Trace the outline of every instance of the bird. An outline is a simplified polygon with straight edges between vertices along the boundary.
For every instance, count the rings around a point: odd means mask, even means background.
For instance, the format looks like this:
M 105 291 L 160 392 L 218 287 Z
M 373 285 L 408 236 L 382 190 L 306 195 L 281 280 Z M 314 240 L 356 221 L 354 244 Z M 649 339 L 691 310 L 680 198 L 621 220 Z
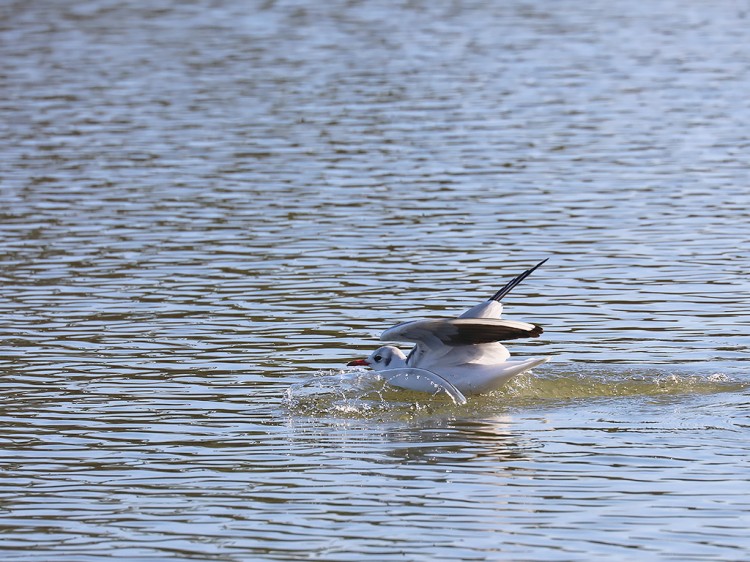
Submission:
M 536 357 L 518 361 L 509 361 L 510 354 L 505 346 L 498 342 L 530 337 L 535 339 L 543 333 L 543 327 L 531 323 L 500 319 L 503 310 L 502 299 L 550 258 L 547 258 L 512 279 L 488 299 L 471 308 L 456 318 L 430 319 L 403 322 L 383 331 L 380 341 L 411 342 L 415 344 L 408 355 L 393 345 L 386 345 L 377 349 L 366 358 L 350 361 L 347 366 L 370 367 L 392 385 L 411 390 L 434 393 L 441 389 L 448 393 L 456 402 L 465 403 L 465 395 L 483 394 L 500 388 L 511 378 L 549 361 L 552 357 Z

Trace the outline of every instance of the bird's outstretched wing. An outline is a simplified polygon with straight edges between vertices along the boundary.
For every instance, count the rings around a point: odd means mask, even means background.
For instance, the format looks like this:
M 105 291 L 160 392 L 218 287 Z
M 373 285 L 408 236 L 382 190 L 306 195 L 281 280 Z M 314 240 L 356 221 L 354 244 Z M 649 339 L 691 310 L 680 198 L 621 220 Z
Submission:
M 407 341 L 421 344 L 428 348 L 438 348 L 444 346 L 474 345 L 530 337 L 538 337 L 544 331 L 540 326 L 524 322 L 487 318 L 460 318 L 450 319 L 421 320 L 401 323 L 383 332 L 379 338 L 383 341 Z
M 542 265 L 547 262 L 549 258 L 546 258 L 531 268 L 525 271 L 513 279 L 491 297 L 490 300 L 499 302 L 505 296 L 514 288 L 518 285 Z
M 546 262 L 550 258 L 547 258 L 531 268 L 518 275 L 499 290 L 488 300 L 478 304 L 460 315 L 459 318 L 500 318 L 503 308 L 501 301 L 506 295 L 522 282 L 538 268 Z
M 510 354 L 503 345 L 496 342 L 528 337 L 538 337 L 542 332 L 542 327 L 529 323 L 489 318 L 460 318 L 448 319 L 423 320 L 401 323 L 381 333 L 382 341 L 408 341 L 417 343 L 407 358 L 407 366 L 429 370 L 459 366 L 467 363 L 486 364 L 494 364 L 506 361 Z

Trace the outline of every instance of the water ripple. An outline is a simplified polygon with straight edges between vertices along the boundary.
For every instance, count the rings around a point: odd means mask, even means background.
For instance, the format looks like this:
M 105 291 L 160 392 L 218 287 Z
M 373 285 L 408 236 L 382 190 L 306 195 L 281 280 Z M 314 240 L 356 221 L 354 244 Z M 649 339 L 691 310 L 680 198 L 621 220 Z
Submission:
M 104 552 L 122 560 L 557 560 L 640 557 L 679 560 L 741 559 L 747 550 L 746 462 L 748 450 L 748 283 L 747 94 L 750 84 L 744 8 L 735 4 L 578 2 L 330 3 L 159 0 L 140 7 L 102 0 L 70 3 L 7 2 L 0 5 L 0 242 L 0 419 L 3 423 L 0 489 L 3 560 L 94 561 Z M 404 319 L 455 314 L 495 291 L 509 277 L 548 256 L 551 260 L 508 299 L 506 315 L 543 324 L 544 338 L 510 345 L 515 356 L 550 354 L 556 361 L 496 392 L 458 407 L 444 397 L 396 391 L 362 373 L 340 371 L 351 358 L 370 352 L 380 331 Z

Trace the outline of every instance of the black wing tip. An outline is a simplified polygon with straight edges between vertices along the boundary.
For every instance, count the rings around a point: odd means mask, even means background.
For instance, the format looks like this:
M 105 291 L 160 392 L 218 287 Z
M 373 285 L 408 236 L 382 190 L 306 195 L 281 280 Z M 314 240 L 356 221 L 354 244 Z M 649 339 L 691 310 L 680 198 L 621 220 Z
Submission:
M 492 296 L 489 300 L 499 301 L 509 293 L 513 289 L 536 270 L 538 268 L 548 261 L 550 258 L 548 257 L 538 263 L 533 267 L 525 271 L 514 278 Z
M 529 336 L 530 337 L 539 337 L 544 331 L 541 325 L 533 324 L 534 328 L 530 331 Z

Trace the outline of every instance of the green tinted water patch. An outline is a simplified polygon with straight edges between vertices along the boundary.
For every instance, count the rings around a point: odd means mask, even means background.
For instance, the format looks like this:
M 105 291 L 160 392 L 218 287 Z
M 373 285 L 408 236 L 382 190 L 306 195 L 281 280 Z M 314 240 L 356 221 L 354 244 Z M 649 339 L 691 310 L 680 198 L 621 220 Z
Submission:
M 492 394 L 507 397 L 535 400 L 555 400 L 658 395 L 670 395 L 742 391 L 750 386 L 750 381 L 722 373 L 712 373 L 704 374 L 652 369 L 648 367 L 630 367 L 626 369 L 610 366 L 598 368 L 588 366 L 584 368 L 564 368 L 557 370 L 546 369 L 544 373 L 536 374 L 528 373 L 515 378 L 507 386 Z

